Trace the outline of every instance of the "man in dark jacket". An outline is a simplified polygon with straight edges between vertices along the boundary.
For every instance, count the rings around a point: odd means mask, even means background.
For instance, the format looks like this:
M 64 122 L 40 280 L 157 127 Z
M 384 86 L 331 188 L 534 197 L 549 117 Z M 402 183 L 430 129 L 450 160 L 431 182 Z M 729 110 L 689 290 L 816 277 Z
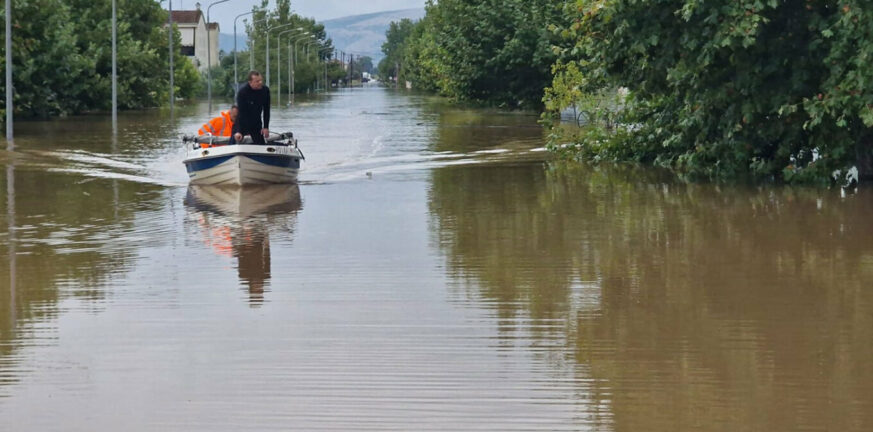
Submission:
M 270 92 L 268 87 L 263 84 L 263 79 L 260 73 L 252 70 L 248 75 L 248 83 L 239 89 L 237 96 L 237 104 L 239 111 L 238 118 L 233 128 L 231 143 L 240 142 L 245 135 L 250 135 L 255 144 L 265 144 L 265 137 L 269 136 L 270 104 Z

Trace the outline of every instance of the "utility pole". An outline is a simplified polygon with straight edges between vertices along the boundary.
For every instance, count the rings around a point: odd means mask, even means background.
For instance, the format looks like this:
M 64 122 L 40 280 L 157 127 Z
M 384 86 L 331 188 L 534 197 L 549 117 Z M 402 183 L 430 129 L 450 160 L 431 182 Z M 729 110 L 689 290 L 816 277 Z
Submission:
M 112 22 L 112 121 L 113 135 L 117 134 L 117 31 L 116 8 L 116 0 L 112 0 L 112 14 L 111 18 Z
M 168 35 L 169 57 L 169 92 L 170 114 L 172 119 L 174 112 L 174 75 L 173 50 L 174 52 L 173 43 L 173 38 L 174 30 L 173 32 L 172 7 L 172 0 L 169 0 L 168 11 L 169 9 L 168 20 Z
M 347 65 L 345 56 L 345 52 L 341 51 L 341 66 L 344 70 L 346 66 Z M 348 85 L 348 84 L 347 80 L 344 80 L 346 85 L 347 87 Z
M 236 100 L 236 96 L 238 91 L 239 85 L 238 76 L 237 53 L 237 20 L 241 17 L 246 15 L 253 14 L 254 11 L 250 11 L 236 16 L 234 20 L 234 85 L 234 100 Z M 253 62 L 252 51 L 250 49 L 249 55 Z
M 16 258 L 17 254 L 15 249 L 16 241 L 15 200 L 14 171 L 14 157 L 7 166 L 6 173 L 7 192 L 8 252 L 10 263 L 10 315 L 13 325 L 16 321 L 16 314 L 17 310 L 16 303 L 17 296 L 16 289 Z M 5 5 L 5 66 L 6 102 L 6 129 L 7 151 L 14 151 L 14 146 L 13 138 L 12 63 L 11 12 L 11 0 L 6 0 Z
M 265 85 L 269 88 L 271 83 L 270 76 L 270 39 L 269 35 L 270 31 L 275 30 L 292 25 L 295 23 L 288 23 L 280 25 L 273 27 L 269 27 L 265 30 L 266 46 L 265 58 L 266 68 L 266 77 Z M 269 17 L 262 19 L 266 21 Z
M 281 32 L 277 35 L 277 101 L 277 106 L 281 107 L 281 43 L 281 39 L 282 35 L 291 32 L 304 31 L 303 27 L 296 27 L 298 28 L 286 30 Z M 289 39 L 289 54 L 290 52 L 290 37 Z
M 13 150 L 13 98 L 12 75 L 12 45 L 11 22 L 11 6 L 12 0 L 5 0 L 5 82 L 6 88 L 6 130 L 7 150 Z
M 291 86 L 293 73 L 292 54 L 292 45 L 290 37 L 288 43 L 288 71 L 289 69 L 287 85 L 288 89 L 288 103 L 291 104 L 292 102 L 292 91 Z
M 294 102 L 296 89 L 295 88 L 295 69 L 299 61 L 299 57 L 297 49 L 297 42 L 298 42 L 311 36 L 307 36 L 308 32 L 307 32 L 295 38 L 293 44 L 293 50 L 291 70 L 291 85 L 292 103 Z

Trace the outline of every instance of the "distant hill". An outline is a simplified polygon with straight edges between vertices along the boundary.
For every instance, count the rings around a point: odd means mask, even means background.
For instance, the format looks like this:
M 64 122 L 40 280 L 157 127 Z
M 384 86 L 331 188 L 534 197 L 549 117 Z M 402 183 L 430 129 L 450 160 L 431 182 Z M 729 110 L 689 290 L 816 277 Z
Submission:
M 408 18 L 414 21 L 421 19 L 425 14 L 425 10 L 421 8 L 413 9 L 397 10 L 350 16 L 323 21 L 328 37 L 332 39 L 334 47 L 343 51 L 370 56 L 376 65 L 385 55 L 381 52 L 381 47 L 385 40 L 385 34 L 391 22 L 398 21 L 404 18 Z M 229 54 L 233 51 L 233 34 L 219 33 L 219 49 Z M 237 49 L 242 51 L 247 49 L 247 38 L 245 32 L 241 31 L 237 35 Z
M 328 37 L 332 39 L 334 47 L 343 51 L 370 56 L 376 65 L 385 55 L 381 52 L 381 47 L 385 40 L 385 34 L 391 22 L 398 21 L 404 18 L 408 18 L 414 21 L 421 19 L 425 14 L 425 10 L 421 8 L 413 9 L 397 10 L 350 16 L 323 21 Z

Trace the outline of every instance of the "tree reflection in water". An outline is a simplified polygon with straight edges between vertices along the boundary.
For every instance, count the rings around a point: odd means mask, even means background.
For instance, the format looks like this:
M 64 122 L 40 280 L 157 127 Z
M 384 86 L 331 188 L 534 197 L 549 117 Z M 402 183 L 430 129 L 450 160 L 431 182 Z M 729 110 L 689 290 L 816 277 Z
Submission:
M 506 338 L 521 330 L 545 341 L 565 340 L 564 346 L 553 348 L 562 355 L 546 358 L 564 365 L 567 356 L 573 359 L 581 379 L 594 378 L 608 412 L 599 421 L 615 430 L 870 430 L 873 426 L 873 289 L 873 224 L 873 193 L 866 189 L 844 198 L 839 191 L 780 187 L 753 187 L 682 184 L 659 178 L 655 172 L 631 169 L 569 168 L 535 165 L 435 169 L 429 198 L 435 240 L 445 255 L 449 272 L 465 291 L 458 299 L 477 299 L 481 306 L 494 308 Z
M 200 228 L 204 242 L 217 254 L 236 259 L 239 279 L 248 292 L 250 306 L 256 307 L 263 303 L 266 290 L 271 276 L 270 229 L 279 226 L 288 226 L 286 218 L 296 218 L 296 213 L 303 208 L 298 186 L 299 185 L 272 185 L 239 187 L 209 186 L 189 186 L 184 204 L 196 211 L 196 220 Z

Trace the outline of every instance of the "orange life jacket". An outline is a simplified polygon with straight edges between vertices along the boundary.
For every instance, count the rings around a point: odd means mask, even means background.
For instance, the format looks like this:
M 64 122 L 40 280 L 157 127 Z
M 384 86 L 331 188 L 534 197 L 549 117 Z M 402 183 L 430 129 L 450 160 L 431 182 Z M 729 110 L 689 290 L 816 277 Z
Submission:
M 231 136 L 233 124 L 228 111 L 222 111 L 220 116 L 214 118 L 202 126 L 198 131 L 198 135 L 203 135 L 210 134 L 214 136 Z

